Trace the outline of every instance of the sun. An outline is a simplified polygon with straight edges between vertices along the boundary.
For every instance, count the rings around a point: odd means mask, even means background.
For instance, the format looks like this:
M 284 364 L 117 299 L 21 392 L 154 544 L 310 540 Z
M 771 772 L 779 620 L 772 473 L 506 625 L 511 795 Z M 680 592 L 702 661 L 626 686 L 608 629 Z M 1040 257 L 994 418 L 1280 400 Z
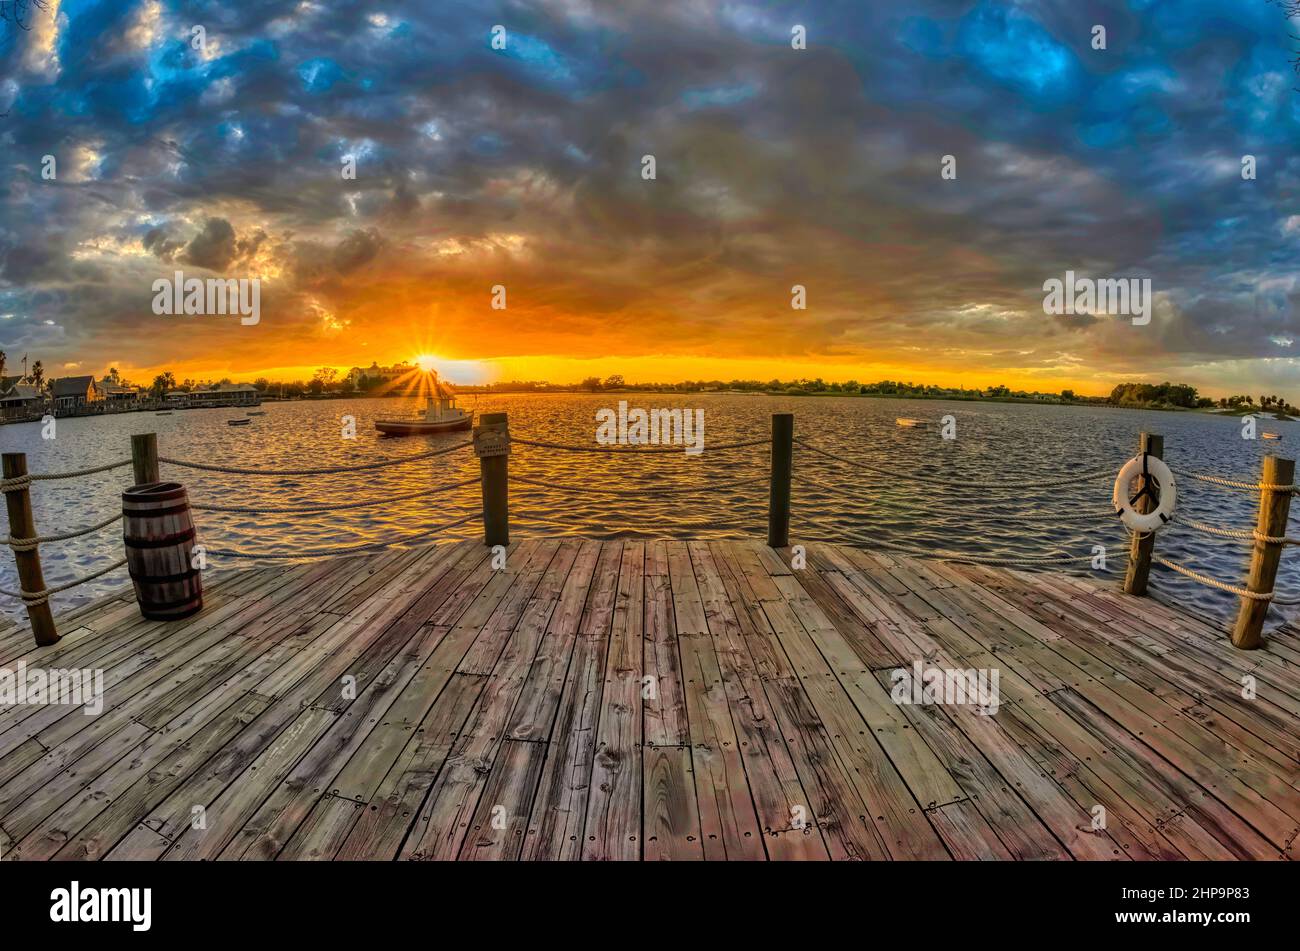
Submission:
M 435 371 L 438 360 L 435 356 L 427 354 L 421 354 L 414 358 L 413 363 L 423 371 L 427 373 Z

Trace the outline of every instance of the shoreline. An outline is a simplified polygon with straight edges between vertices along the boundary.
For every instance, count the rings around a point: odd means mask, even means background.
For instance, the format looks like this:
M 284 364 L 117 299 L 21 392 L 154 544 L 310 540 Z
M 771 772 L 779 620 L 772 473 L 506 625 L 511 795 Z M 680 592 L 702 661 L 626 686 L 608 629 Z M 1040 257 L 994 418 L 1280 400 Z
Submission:
M 1240 418 L 1251 415 L 1279 422 L 1291 422 L 1297 419 L 1282 413 L 1250 406 L 1233 408 L 1211 407 L 1183 407 L 1159 404 L 1112 403 L 1101 398 L 1066 400 L 1007 396 L 985 397 L 954 394 L 929 395 L 915 394 L 855 393 L 820 391 L 664 389 L 645 387 L 630 387 L 594 391 L 575 386 L 571 388 L 494 390 L 475 387 L 457 389 L 460 395 L 487 396 L 557 395 L 624 396 L 632 394 L 662 396 L 711 395 L 806 398 L 888 399 L 912 401 L 939 401 L 1054 406 L 1183 413 Z M 94 412 L 53 413 L 56 419 L 102 416 L 115 416 L 132 413 L 158 413 L 216 409 L 241 409 L 269 403 L 317 402 L 356 399 L 391 399 L 412 398 L 411 394 L 327 394 L 286 398 L 262 395 L 257 403 L 226 404 L 167 408 L 164 403 L 141 407 L 126 407 Z M 0 418 L 0 425 L 41 422 L 45 413 L 14 419 Z

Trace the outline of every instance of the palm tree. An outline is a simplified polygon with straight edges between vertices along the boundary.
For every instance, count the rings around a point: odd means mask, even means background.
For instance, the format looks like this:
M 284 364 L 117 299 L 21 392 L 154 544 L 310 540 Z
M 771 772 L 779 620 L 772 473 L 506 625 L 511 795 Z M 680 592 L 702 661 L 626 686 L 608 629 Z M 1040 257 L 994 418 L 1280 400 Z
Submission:
M 156 376 L 152 385 L 152 389 L 160 396 L 164 395 L 166 391 L 175 388 L 176 382 L 173 374 L 170 370 Z
M 0 377 L 4 377 L 4 372 L 6 365 L 7 359 L 6 355 L 4 351 L 0 350 Z
M 38 360 L 32 365 L 31 372 L 31 378 L 39 393 L 40 389 L 41 391 L 44 372 L 42 361 Z

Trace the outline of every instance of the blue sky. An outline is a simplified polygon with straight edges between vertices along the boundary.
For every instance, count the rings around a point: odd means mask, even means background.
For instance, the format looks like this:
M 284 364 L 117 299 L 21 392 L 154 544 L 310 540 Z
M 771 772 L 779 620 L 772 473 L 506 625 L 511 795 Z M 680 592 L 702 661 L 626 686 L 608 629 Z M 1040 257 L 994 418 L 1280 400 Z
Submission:
M 28 31 L 0 23 L 0 298 L 0 350 L 40 356 L 54 375 L 116 364 L 145 371 L 167 365 L 234 371 L 400 359 L 410 338 L 429 339 L 447 357 L 543 367 L 586 360 L 611 372 L 654 364 L 683 371 L 715 362 L 717 375 L 781 376 L 780 367 L 812 368 L 828 378 L 892 376 L 1106 390 L 1121 379 L 1184 379 L 1214 393 L 1280 391 L 1300 400 L 1297 252 L 1300 248 L 1300 84 L 1284 11 L 1265 0 L 1144 0 L 1080 2 L 917 0 L 908 4 L 638 2 L 196 3 L 54 0 L 28 11 Z M 264 280 L 263 321 L 253 333 L 210 324 L 160 327 L 149 308 L 151 280 L 176 269 Z M 1069 270 L 1098 277 L 1149 277 L 1157 299 L 1149 326 L 1109 317 L 1049 317 L 1042 312 L 1042 283 Z M 509 320 L 485 310 L 490 285 L 511 287 Z M 788 308 L 793 283 L 808 287 L 807 311 Z M 640 177 L 642 155 L 656 155 L 657 181 Z M 939 178 L 942 156 L 955 156 L 957 179 Z M 57 157 L 58 179 L 42 179 L 42 156 Z M 791 49 L 792 26 L 806 28 L 807 50 Z M 357 179 L 340 178 L 343 157 L 357 158 Z M 1245 155 L 1256 157 L 1256 179 L 1240 176 Z M 1092 48 L 1094 26 L 1106 27 L 1106 49 Z M 504 50 L 492 46 L 495 25 L 506 28 Z

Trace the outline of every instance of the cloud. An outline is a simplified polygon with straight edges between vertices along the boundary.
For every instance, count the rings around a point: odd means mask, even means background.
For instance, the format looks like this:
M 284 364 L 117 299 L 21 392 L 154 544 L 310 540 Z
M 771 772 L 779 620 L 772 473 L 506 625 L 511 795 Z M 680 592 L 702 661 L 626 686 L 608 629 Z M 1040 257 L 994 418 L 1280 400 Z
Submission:
M 0 64 L 0 141 L 16 170 L 0 183 L 0 312 L 18 314 L 0 332 L 49 348 L 52 362 L 84 361 L 105 341 L 141 364 L 195 360 L 215 349 L 251 367 L 282 366 L 308 342 L 348 362 L 348 343 L 406 341 L 437 306 L 437 324 L 459 356 L 695 354 L 740 359 L 894 362 L 926 370 L 1084 376 L 1196 374 L 1202 386 L 1237 387 L 1255 360 L 1277 374 L 1296 338 L 1292 197 L 1300 188 L 1300 96 L 1288 88 L 1285 20 L 1231 0 L 1108 6 L 1109 50 L 1090 49 L 1091 14 L 1077 5 L 926 0 L 913 8 L 842 3 L 795 8 L 756 2 L 714 6 L 686 0 L 611 5 L 574 1 L 437 5 L 397 0 L 382 9 L 268 1 L 205 7 L 208 49 L 195 51 L 177 7 L 155 0 L 58 6 L 41 33 L 1 37 Z M 159 334 L 145 295 L 151 279 L 175 265 L 267 278 L 257 339 Z M 1041 310 L 1042 281 L 1070 270 L 1102 276 L 1149 276 L 1160 295 L 1156 321 L 1144 330 L 1113 319 L 1046 319 Z M 482 334 L 488 287 L 510 287 L 510 333 Z M 809 49 L 789 48 L 791 22 L 807 25 Z M 789 287 L 807 286 L 810 309 L 790 311 Z M 60 179 L 40 179 L 42 155 L 59 157 Z M 1241 180 L 1240 157 L 1257 155 L 1258 179 Z M 487 29 L 507 25 L 507 49 L 492 50 Z M 957 180 L 939 178 L 942 156 L 955 156 Z M 640 177 L 643 155 L 656 156 L 657 180 Z M 357 178 L 341 177 L 341 156 L 357 156 Z

